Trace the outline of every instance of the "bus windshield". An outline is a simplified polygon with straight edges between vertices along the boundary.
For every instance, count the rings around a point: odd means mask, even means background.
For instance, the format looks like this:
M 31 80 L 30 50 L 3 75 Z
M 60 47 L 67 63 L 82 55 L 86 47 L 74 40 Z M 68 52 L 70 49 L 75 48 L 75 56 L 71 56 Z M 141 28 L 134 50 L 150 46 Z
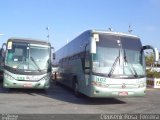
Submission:
M 39 47 L 35 46 L 31 46 L 30 49 L 30 63 L 29 61 L 30 66 L 30 70 L 36 70 L 40 71 L 43 70 L 47 70 L 49 65 L 49 47 L 41 47 L 37 46 Z
M 99 37 L 101 38 L 99 42 L 97 44 L 97 49 L 96 54 L 93 54 L 92 59 L 93 63 L 93 67 L 92 70 L 93 74 L 104 76 L 113 77 L 129 78 L 134 77 L 144 77 L 145 75 L 145 63 L 143 53 L 140 51 L 141 47 L 140 43 L 138 43 L 139 40 L 135 40 L 131 38 L 129 38 L 113 37 L 112 38 L 112 39 L 103 39 L 106 37 Z M 117 39 L 119 41 L 120 39 L 121 43 L 117 43 Z M 110 36 L 106 38 L 111 38 Z M 135 44 L 132 43 L 136 42 Z M 128 46 L 133 45 L 130 47 Z
M 26 71 L 38 71 L 47 70 L 49 65 L 49 47 L 47 46 L 37 45 L 21 43 L 13 42 L 11 48 L 8 48 L 6 57 L 5 61 L 5 65 L 11 68 L 13 68 Z

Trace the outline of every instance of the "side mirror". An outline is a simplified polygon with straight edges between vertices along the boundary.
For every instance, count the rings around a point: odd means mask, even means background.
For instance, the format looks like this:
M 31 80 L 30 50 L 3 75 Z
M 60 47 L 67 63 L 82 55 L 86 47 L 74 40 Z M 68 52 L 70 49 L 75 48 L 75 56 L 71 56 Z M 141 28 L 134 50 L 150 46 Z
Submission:
M 0 50 L 0 57 L 1 55 L 4 59 L 5 56 L 6 48 L 6 43 L 3 43 L 2 48 Z
M 158 62 L 159 60 L 159 53 L 158 49 L 153 47 L 149 45 L 144 46 L 142 47 L 142 51 L 146 50 L 147 49 L 152 49 L 154 54 L 154 62 Z
M 56 56 L 54 52 L 53 54 L 53 58 L 54 60 Z
M 157 48 L 154 49 L 155 57 L 155 62 L 158 62 L 159 60 L 159 52 Z
M 0 56 L 4 57 L 3 56 L 3 51 L 4 51 L 1 47 L 0 52 Z
M 90 53 L 96 53 L 96 42 L 99 42 L 99 34 L 93 34 L 93 36 L 91 38 L 91 48 Z
M 51 47 L 52 51 L 53 49 L 53 55 L 52 53 L 53 57 L 52 55 L 53 59 L 55 59 L 55 53 L 54 49 L 55 51 L 54 47 Z
M 55 56 L 54 47 L 51 47 L 51 59 L 52 63 L 55 58 Z

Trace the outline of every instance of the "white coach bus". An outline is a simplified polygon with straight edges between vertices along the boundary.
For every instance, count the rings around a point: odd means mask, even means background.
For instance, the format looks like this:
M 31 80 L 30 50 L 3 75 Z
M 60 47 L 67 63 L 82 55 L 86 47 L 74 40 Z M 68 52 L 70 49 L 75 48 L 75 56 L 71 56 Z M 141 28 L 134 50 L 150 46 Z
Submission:
M 76 95 L 82 93 L 90 97 L 118 97 L 123 96 L 121 97 L 128 96 L 144 96 L 146 91 L 146 74 L 145 69 L 146 71 L 144 52 L 145 49 L 153 49 L 155 57 L 155 61 L 158 61 L 158 57 L 159 58 L 157 49 L 153 48 L 154 47 L 148 45 L 146 46 L 142 46 L 140 38 L 134 35 L 124 33 L 116 32 L 112 32 L 92 30 L 88 30 L 83 33 L 63 47 L 55 53 L 56 58 L 54 62 L 54 66 L 58 66 L 58 69 L 55 74 L 55 80 L 73 89 Z

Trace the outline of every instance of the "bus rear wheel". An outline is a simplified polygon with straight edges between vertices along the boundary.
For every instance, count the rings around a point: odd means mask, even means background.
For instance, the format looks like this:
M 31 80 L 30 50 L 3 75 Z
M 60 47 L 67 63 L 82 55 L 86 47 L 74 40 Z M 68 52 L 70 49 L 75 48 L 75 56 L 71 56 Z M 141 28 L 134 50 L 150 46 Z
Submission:
M 80 97 L 79 89 L 78 82 L 75 81 L 73 85 L 73 87 L 74 93 L 76 97 Z

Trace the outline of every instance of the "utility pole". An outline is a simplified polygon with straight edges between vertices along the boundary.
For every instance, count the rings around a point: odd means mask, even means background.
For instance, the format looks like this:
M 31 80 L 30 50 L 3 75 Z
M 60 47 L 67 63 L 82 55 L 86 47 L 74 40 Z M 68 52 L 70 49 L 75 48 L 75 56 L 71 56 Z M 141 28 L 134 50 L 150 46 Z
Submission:
M 131 33 L 134 31 L 131 29 L 131 25 L 129 25 L 129 29 L 128 32 Z
M 47 33 L 48 33 L 47 37 L 48 41 L 48 43 L 50 38 L 49 27 L 46 27 Z

